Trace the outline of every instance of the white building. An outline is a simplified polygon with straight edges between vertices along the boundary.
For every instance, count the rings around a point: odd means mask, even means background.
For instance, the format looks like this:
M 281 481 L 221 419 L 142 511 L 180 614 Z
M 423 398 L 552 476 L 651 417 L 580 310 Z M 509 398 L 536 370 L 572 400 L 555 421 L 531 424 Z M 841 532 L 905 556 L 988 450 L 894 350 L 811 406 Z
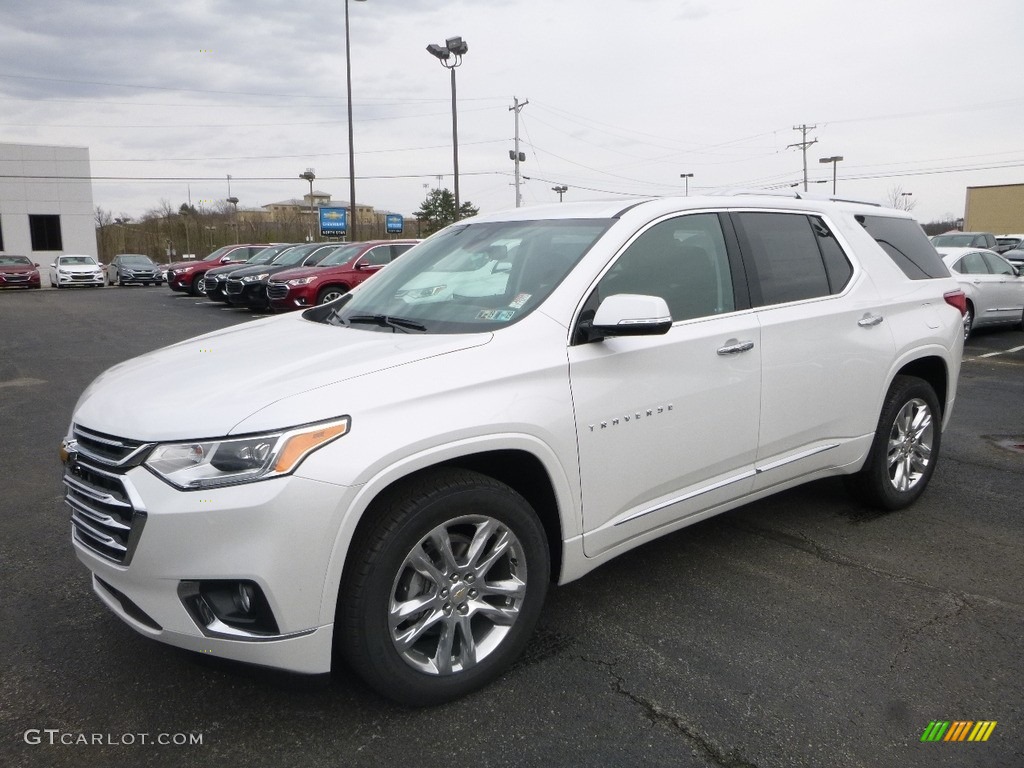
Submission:
M 86 147 L 75 147 L 0 143 L 0 253 L 24 255 L 43 266 L 44 284 L 49 265 L 57 255 L 69 253 L 91 255 L 98 258 L 89 154 Z

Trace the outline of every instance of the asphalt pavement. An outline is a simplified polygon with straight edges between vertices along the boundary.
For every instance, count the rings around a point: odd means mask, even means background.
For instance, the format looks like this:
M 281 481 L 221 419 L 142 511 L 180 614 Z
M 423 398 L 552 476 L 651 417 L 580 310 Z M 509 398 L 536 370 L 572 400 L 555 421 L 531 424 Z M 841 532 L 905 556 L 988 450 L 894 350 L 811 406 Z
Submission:
M 344 669 L 327 681 L 277 674 L 177 650 L 141 637 L 112 615 L 92 593 L 86 569 L 74 557 L 56 453 L 77 397 L 96 375 L 119 361 L 209 330 L 252 321 L 251 314 L 159 288 L 134 287 L 0 293 L 0 595 L 0 765 L 7 766 L 555 766 L 780 766 L 981 766 L 998 768 L 1024 765 L 1024 343 L 1022 331 L 977 332 L 967 345 L 955 412 L 931 486 L 916 506 L 894 514 L 869 513 L 850 498 L 839 480 L 818 482 L 718 516 L 628 553 L 576 582 L 551 590 L 537 633 L 523 658 L 496 684 L 454 703 L 427 710 L 404 709 L 378 697 Z M 996 721 L 986 742 L 920 741 L 931 721 Z

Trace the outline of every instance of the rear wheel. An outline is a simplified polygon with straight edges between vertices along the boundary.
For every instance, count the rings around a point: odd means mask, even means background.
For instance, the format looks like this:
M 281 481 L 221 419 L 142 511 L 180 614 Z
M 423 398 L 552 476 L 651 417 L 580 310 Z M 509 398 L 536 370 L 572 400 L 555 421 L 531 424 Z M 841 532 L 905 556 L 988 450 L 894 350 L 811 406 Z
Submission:
M 923 493 L 934 471 L 939 454 L 941 439 L 941 414 L 938 399 L 932 387 L 925 380 L 908 376 L 897 376 L 889 390 L 878 424 L 867 462 L 862 470 L 850 479 L 851 485 L 869 505 L 888 510 L 895 510 L 907 507 Z
M 322 305 L 335 300 L 346 294 L 349 289 L 344 286 L 327 286 L 320 291 L 317 298 L 317 303 Z
M 531 506 L 513 489 L 489 477 L 465 470 L 440 469 L 425 473 L 387 494 L 369 514 L 375 515 L 354 539 L 340 594 L 336 638 L 352 669 L 383 695 L 414 707 L 447 702 L 485 685 L 506 670 L 524 648 L 540 614 L 550 575 L 549 555 L 544 530 Z

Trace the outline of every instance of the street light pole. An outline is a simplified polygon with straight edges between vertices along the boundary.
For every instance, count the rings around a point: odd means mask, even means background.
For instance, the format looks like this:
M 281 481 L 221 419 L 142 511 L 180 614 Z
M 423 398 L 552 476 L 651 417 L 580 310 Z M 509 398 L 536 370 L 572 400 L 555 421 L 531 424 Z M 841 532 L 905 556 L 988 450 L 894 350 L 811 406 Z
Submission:
M 309 200 L 309 223 L 307 239 L 308 242 L 313 242 L 313 183 L 315 179 L 314 168 L 307 168 L 298 178 L 308 180 L 310 189 Z
M 692 173 L 684 173 L 680 174 L 680 178 L 684 178 L 684 196 L 688 196 L 688 184 L 689 178 L 691 178 L 695 175 Z
M 350 207 L 348 227 L 348 240 L 354 242 L 357 238 L 356 203 L 354 156 L 354 141 L 352 95 L 351 61 L 350 48 L 349 0 L 345 0 L 345 32 L 346 54 L 347 102 L 349 166 L 350 190 L 349 198 Z M 366 0 L 356 0 L 364 2 Z
M 832 192 L 834 196 L 836 193 L 837 167 L 837 163 L 845 159 L 841 156 L 834 156 L 830 157 L 822 158 L 818 161 L 823 164 L 828 163 L 833 163 L 833 187 Z
M 453 152 L 454 178 L 454 201 L 455 207 L 454 220 L 458 221 L 460 217 L 460 205 L 459 182 L 457 117 L 457 101 L 455 69 L 461 65 L 463 56 L 468 50 L 468 44 L 459 37 L 447 38 L 444 46 L 433 44 L 427 45 L 427 51 L 438 59 L 443 66 L 451 72 Z
M 565 185 L 558 185 L 552 188 L 552 190 L 559 194 L 559 202 L 561 203 L 563 199 L 563 194 L 568 191 L 568 187 Z

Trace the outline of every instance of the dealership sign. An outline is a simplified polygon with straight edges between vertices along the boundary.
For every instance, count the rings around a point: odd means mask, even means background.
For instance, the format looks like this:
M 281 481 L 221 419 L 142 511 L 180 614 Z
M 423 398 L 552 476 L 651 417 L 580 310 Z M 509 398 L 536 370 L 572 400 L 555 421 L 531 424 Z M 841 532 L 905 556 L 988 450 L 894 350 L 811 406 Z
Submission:
M 322 237 L 338 237 L 347 234 L 347 209 L 339 207 L 319 207 L 320 231 Z
M 404 227 L 404 220 L 402 214 L 387 214 L 385 218 L 386 228 L 386 232 L 390 234 L 402 234 Z

